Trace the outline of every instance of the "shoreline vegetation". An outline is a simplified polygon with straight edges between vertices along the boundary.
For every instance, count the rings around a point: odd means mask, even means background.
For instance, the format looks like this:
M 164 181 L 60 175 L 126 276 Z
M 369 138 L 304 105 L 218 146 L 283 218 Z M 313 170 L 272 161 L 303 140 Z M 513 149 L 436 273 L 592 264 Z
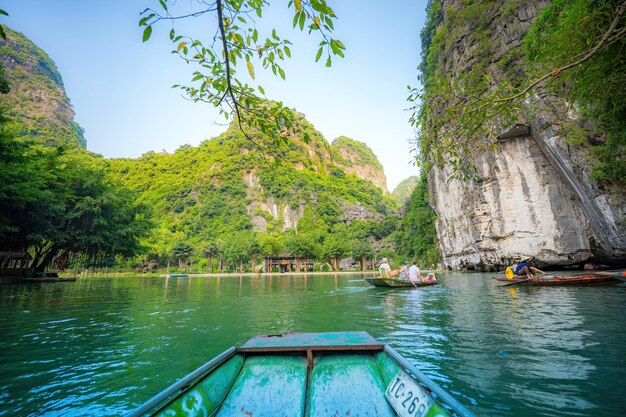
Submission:
M 209 277 L 266 277 L 289 276 L 295 275 L 300 276 L 335 275 L 370 275 L 374 274 L 378 275 L 376 271 L 336 271 L 324 272 L 317 271 L 313 272 L 286 272 L 282 273 L 276 272 L 266 273 L 246 272 L 242 273 L 236 272 L 208 273 L 186 273 L 187 277 L 193 278 L 198 277 L 204 278 Z M 182 278 L 186 278 L 181 276 L 169 277 L 163 273 L 147 273 L 125 272 L 121 272 L 79 274 L 67 273 L 60 273 L 58 277 L 65 278 L 91 278 L 114 277 L 146 277 L 169 278 L 173 279 Z M 421 272 L 431 272 L 440 273 L 453 271 L 437 270 L 424 270 Z

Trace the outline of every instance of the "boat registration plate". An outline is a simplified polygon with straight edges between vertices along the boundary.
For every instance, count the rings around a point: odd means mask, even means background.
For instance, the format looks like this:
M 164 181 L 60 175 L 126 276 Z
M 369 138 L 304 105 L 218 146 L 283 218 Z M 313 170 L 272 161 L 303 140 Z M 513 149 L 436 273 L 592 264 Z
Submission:
M 400 417 L 424 417 L 428 412 L 433 402 L 422 387 L 404 372 L 400 371 L 391 381 L 386 390 L 385 395 L 389 403 Z

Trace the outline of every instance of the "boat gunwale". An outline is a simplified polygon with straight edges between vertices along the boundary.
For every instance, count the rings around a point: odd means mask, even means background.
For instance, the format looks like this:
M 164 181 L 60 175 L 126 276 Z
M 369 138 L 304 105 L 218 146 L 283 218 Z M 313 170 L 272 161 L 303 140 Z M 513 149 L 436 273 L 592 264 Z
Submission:
M 429 286 L 438 285 L 439 283 L 438 281 L 430 282 L 418 281 L 414 281 L 394 278 L 382 277 L 379 276 L 375 277 L 364 277 L 365 281 L 371 285 L 376 287 L 387 288 L 412 288 Z M 379 280 L 385 283 L 387 285 L 377 285 L 369 280 Z M 387 282 L 389 281 L 400 284 L 402 285 L 392 285 Z
M 422 384 L 432 393 L 436 394 L 437 402 L 449 408 L 460 417 L 475 417 L 475 414 L 470 411 L 444 389 L 432 380 L 389 345 L 385 345 L 384 352 L 402 368 L 409 371 L 410 375 Z
M 178 395 L 187 390 L 193 384 L 201 380 L 207 375 L 216 369 L 237 353 L 235 346 L 229 348 L 201 366 L 163 390 L 129 413 L 126 417 L 138 417 L 144 415 L 157 407 L 161 407 L 174 398 L 175 393 Z

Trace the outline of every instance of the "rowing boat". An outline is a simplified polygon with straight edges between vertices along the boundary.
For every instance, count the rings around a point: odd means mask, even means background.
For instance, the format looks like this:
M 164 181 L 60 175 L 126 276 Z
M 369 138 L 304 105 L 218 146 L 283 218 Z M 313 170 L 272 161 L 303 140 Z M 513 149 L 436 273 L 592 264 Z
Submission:
M 519 285 L 533 285 L 552 286 L 575 285 L 617 284 L 620 280 L 617 275 L 601 273 L 583 273 L 585 274 L 565 275 L 549 275 L 537 276 L 530 279 L 524 276 L 518 276 L 510 279 L 502 276 L 494 277 L 493 278 L 499 281 L 512 283 L 519 282 Z
M 389 346 L 379 342 L 365 332 L 338 332 L 334 333 L 289 333 L 278 335 L 257 336 L 238 348 L 230 348 L 134 410 L 129 416 L 252 416 L 256 417 L 273 416 L 384 416 L 416 417 L 453 416 L 470 417 L 474 415 L 442 388 L 427 377 Z
M 393 278 L 375 277 L 366 277 L 365 281 L 372 285 L 376 287 L 393 287 L 410 288 L 426 286 L 437 285 L 436 281 L 432 282 L 414 281 Z

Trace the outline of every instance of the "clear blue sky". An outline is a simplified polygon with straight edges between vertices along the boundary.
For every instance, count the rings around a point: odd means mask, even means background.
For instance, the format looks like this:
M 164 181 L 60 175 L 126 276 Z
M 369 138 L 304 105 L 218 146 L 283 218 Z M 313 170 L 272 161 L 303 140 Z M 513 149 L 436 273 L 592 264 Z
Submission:
M 151 41 L 141 43 L 141 30 L 138 26 L 139 12 L 147 7 L 158 5 L 158 0 L 0 0 L 0 7 L 8 11 L 11 16 L 0 21 L 23 33 L 46 51 L 57 64 L 76 113 L 76 119 L 85 130 L 88 149 L 108 157 L 136 157 L 150 150 L 171 152 L 183 144 L 197 145 L 202 141 L 216 136 L 225 130 L 211 105 L 186 101 L 172 85 L 188 83 L 195 68 L 170 54 L 167 24 L 156 28 Z M 291 28 L 291 18 L 286 12 L 287 0 L 275 1 L 262 25 L 277 28 L 280 35 L 292 41 L 292 59 L 285 66 L 287 81 L 257 74 L 257 78 L 270 98 L 279 100 L 303 113 L 329 142 L 342 135 L 364 142 L 373 150 L 383 165 L 390 190 L 408 176 L 417 175 L 408 141 L 414 134 L 408 122 L 406 85 L 416 85 L 420 55 L 419 33 L 424 23 L 426 0 L 377 1 L 373 0 L 328 0 L 338 16 L 335 35 L 347 46 L 346 59 L 335 58 L 331 69 L 313 61 L 319 39 L 310 38 Z M 177 0 L 182 6 L 197 0 Z M 176 26 L 179 33 L 185 33 L 182 22 Z M 195 27 L 206 23 L 197 21 Z M 212 35 L 213 27 L 205 33 Z

